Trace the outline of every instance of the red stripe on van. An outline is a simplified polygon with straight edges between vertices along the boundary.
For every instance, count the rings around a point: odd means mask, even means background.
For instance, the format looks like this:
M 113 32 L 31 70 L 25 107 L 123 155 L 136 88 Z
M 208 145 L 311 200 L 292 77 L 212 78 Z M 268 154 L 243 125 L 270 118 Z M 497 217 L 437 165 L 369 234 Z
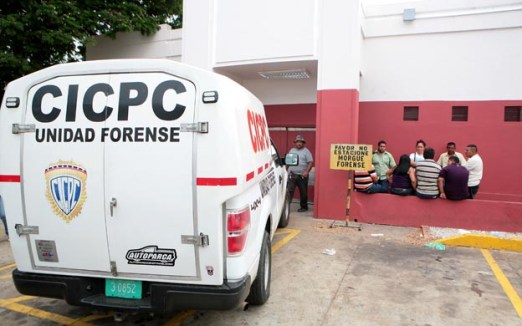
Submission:
M 253 171 L 249 173 L 246 175 L 246 180 L 247 182 L 254 178 L 255 174 L 255 172 Z
M 264 168 L 267 169 L 268 169 L 269 165 L 269 163 L 265 163 L 265 164 Z
M 263 171 L 263 166 L 260 166 L 258 169 L 258 174 L 261 174 Z
M 235 178 L 197 178 L 197 185 L 200 186 L 232 186 L 237 185 L 237 179 Z
M 21 177 L 18 175 L 0 175 L 0 182 L 19 182 L 21 181 Z

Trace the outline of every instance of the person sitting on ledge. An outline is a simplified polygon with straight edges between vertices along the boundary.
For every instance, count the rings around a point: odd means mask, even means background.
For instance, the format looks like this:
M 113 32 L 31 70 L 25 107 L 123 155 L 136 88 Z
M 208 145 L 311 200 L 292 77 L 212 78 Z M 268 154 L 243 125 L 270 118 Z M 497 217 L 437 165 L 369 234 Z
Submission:
M 411 165 L 415 168 L 416 168 L 418 162 L 421 162 L 425 160 L 424 153 L 426 147 L 426 143 L 421 139 L 416 142 L 416 151 L 410 154 Z
M 461 200 L 469 198 L 468 185 L 469 171 L 464 167 L 460 165 L 460 159 L 456 156 L 450 156 L 448 159 L 448 165 L 440 171 L 438 179 L 438 186 L 440 193 L 440 199 Z
M 391 184 L 391 193 L 394 194 L 406 196 L 407 195 L 411 195 L 416 187 L 416 179 L 414 169 L 411 165 L 410 157 L 406 154 L 403 154 L 400 158 L 399 163 L 396 167 L 392 168 L 387 171 L 386 175 L 388 179 Z
M 388 189 L 378 183 L 378 177 L 376 173 L 375 168 L 372 163 L 370 170 L 358 170 L 354 171 L 354 191 L 361 192 L 370 194 L 383 192 L 387 192 Z
M 415 194 L 420 198 L 425 199 L 435 199 L 439 197 L 438 182 L 439 173 L 441 169 L 440 165 L 434 161 L 435 153 L 434 148 L 429 147 L 424 150 L 424 156 L 425 160 L 417 164 L 415 172 L 417 182 L 417 186 Z
M 447 145 L 447 152 L 442 153 L 439 157 L 439 158 L 437 162 L 442 168 L 446 167 L 449 163 L 448 162 L 450 156 L 456 156 L 459 158 L 460 164 L 466 164 L 466 160 L 462 153 L 456 151 L 456 146 L 455 142 L 448 142 Z
M 395 168 L 396 164 L 392 154 L 385 150 L 387 145 L 385 141 L 382 140 L 378 142 L 378 147 L 377 151 L 373 152 L 372 159 L 372 163 L 375 167 L 379 185 L 388 192 L 389 186 L 386 173 L 391 168 Z

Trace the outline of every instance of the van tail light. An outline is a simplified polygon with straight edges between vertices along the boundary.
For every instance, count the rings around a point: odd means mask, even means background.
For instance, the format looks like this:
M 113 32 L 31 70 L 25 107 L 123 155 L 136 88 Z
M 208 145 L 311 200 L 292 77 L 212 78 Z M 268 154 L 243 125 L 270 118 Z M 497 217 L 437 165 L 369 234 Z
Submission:
M 242 253 L 244 249 L 246 242 L 248 234 L 250 223 L 250 210 L 247 206 L 245 209 L 238 211 L 227 211 L 227 233 L 228 255 L 238 255 Z

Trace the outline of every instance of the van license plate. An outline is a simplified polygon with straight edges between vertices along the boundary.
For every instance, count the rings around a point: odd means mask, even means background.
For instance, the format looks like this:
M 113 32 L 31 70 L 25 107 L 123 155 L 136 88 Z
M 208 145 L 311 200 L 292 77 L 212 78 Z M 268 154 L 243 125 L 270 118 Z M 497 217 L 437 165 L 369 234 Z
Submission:
M 142 282 L 140 281 L 127 280 L 113 279 L 106 279 L 105 286 L 105 295 L 109 297 L 113 297 L 133 299 L 142 299 Z

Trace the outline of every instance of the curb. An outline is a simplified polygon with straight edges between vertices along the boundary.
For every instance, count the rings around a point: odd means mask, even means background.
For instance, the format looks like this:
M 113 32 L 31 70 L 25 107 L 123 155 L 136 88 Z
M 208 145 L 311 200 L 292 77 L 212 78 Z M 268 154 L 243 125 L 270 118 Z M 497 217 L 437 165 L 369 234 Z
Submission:
M 466 234 L 464 235 L 452 237 L 436 240 L 433 242 L 438 242 L 446 245 L 453 246 L 472 247 L 477 248 L 497 250 L 504 250 L 511 251 L 522 252 L 522 239 L 506 238 L 500 238 L 492 236 L 484 235 Z

